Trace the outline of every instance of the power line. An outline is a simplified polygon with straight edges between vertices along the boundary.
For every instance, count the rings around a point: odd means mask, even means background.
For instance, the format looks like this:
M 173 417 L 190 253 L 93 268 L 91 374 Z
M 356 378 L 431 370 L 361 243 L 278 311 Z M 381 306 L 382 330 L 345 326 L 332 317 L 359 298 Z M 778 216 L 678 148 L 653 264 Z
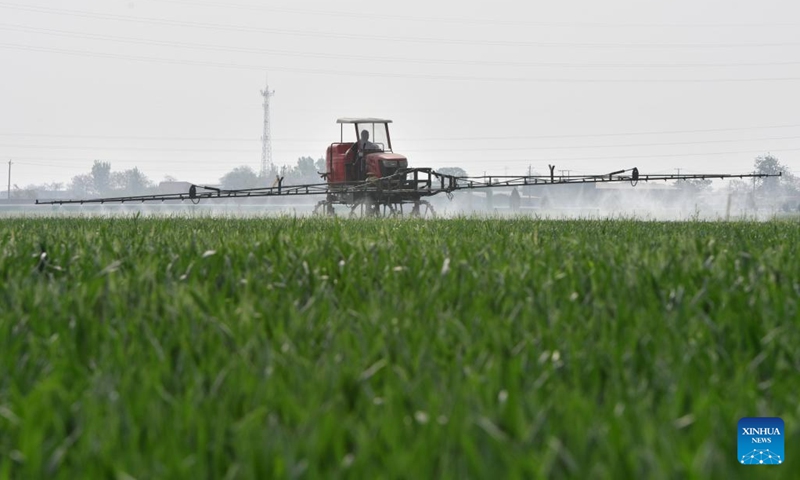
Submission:
M 348 71 L 325 69 L 314 69 L 245 64 L 236 64 L 136 56 L 51 48 L 14 44 L 0 44 L 0 48 L 7 48 L 38 52 L 51 53 L 94 58 L 101 58 L 142 62 L 160 63 L 172 66 L 178 65 L 255 70 L 264 71 L 264 70 L 311 74 L 356 77 L 371 77 L 396 79 L 400 78 L 430 80 L 526 83 L 561 83 L 565 84 L 588 83 L 602 84 L 625 83 L 659 84 L 668 83 L 738 83 L 800 81 L 800 76 L 773 77 L 680 79 L 645 79 L 623 78 L 609 79 L 587 78 L 545 78 L 523 77 L 488 77 L 457 75 L 439 75 L 373 72 L 369 71 Z
M 457 141 L 480 140 L 524 140 L 547 139 L 580 138 L 593 138 L 608 137 L 631 136 L 687 134 L 704 133 L 735 132 L 770 129 L 799 128 L 800 124 L 796 125 L 778 125 L 758 127 L 733 127 L 681 130 L 642 131 L 634 132 L 613 132 L 582 134 L 554 134 L 527 136 L 508 136 L 486 137 L 461 137 L 439 138 L 425 138 L 413 139 L 416 141 Z
M 409 43 L 485 46 L 558 48 L 587 48 L 594 49 L 605 48 L 614 49 L 625 48 L 642 49 L 653 48 L 660 49 L 707 48 L 711 49 L 726 48 L 757 48 L 799 46 L 800 42 L 769 42 L 746 44 L 660 43 L 629 43 L 541 42 L 489 40 L 452 39 L 429 37 L 366 35 L 330 32 L 310 32 L 304 31 L 201 22 L 182 21 L 145 17 L 136 17 L 124 15 L 104 14 L 83 10 L 69 10 L 0 2 L 0 8 L 5 8 L 39 13 L 125 22 L 173 27 L 196 28 L 241 32 L 254 32 L 290 36 L 368 41 L 379 41 Z
M 594 160 L 627 160 L 663 158 L 675 158 L 751 154 L 755 155 L 780 152 L 795 152 L 800 151 L 800 147 L 796 148 L 784 148 L 770 149 L 768 152 L 764 150 L 746 150 L 720 151 L 693 153 L 686 153 L 627 155 L 593 156 L 569 157 L 560 157 L 556 158 L 548 156 L 537 159 L 529 158 L 500 158 L 495 161 L 499 164 L 524 162 L 529 163 L 539 161 L 552 161 L 556 162 Z M 183 160 L 167 159 L 124 159 L 93 155 L 90 159 L 86 157 L 80 158 L 26 157 L 15 156 L 15 163 L 21 163 L 16 160 L 36 160 L 90 162 L 96 158 L 104 161 L 135 164 L 140 163 L 156 163 L 160 164 L 175 163 L 194 165 L 201 163 L 194 159 Z M 238 158 L 234 160 L 224 160 L 229 164 L 233 161 L 249 162 L 246 157 Z M 463 162 L 468 160 L 461 158 L 456 161 Z M 207 160 L 212 162 L 217 160 Z M 446 163 L 454 163 L 450 161 Z
M 22 162 L 15 161 L 13 165 L 18 165 L 36 167 L 47 167 L 53 169 L 58 169 L 72 171 L 83 171 L 88 173 L 87 170 L 91 168 L 91 163 L 88 162 L 81 165 L 65 165 L 49 163 L 31 162 L 26 161 Z M 219 164 L 216 168 L 204 168 L 199 169 L 195 167 L 191 167 L 191 173 L 224 172 L 231 167 L 228 165 Z M 181 166 L 168 165 L 168 169 L 175 169 L 182 168 Z M 136 162 L 132 161 L 119 161 L 119 163 L 128 164 L 132 164 Z M 209 167 L 212 165 L 204 165 L 203 166 Z M 162 168 L 163 171 L 166 168 Z
M 609 132 L 578 134 L 533 135 L 517 136 L 494 136 L 444 137 L 427 137 L 423 138 L 403 137 L 403 142 L 438 141 L 492 141 L 583 138 L 660 135 L 736 132 L 763 130 L 800 128 L 800 124 L 714 128 L 698 129 L 621 132 Z M 147 136 L 107 135 L 65 134 L 52 134 L 24 132 L 0 132 L 0 137 L 22 137 L 80 139 L 128 140 L 147 141 L 185 141 L 194 142 L 201 141 L 226 142 L 254 142 L 261 140 L 256 137 L 210 137 L 206 136 L 198 137 Z M 328 142 L 331 138 L 275 138 L 276 141 L 287 142 Z
M 713 152 L 691 153 L 669 154 L 631 155 L 619 155 L 591 157 L 570 157 L 541 159 L 541 161 L 553 161 L 557 162 L 570 161 L 609 160 L 636 160 L 662 158 L 676 158 L 693 157 L 714 156 L 729 155 L 752 154 L 758 155 L 768 153 L 763 150 L 749 150 L 747 151 L 729 151 Z M 771 149 L 771 152 L 793 152 L 800 151 L 800 148 L 783 148 L 779 149 Z M 502 159 L 501 162 L 510 162 L 514 163 L 525 162 L 531 162 L 530 158 L 526 159 Z
M 95 150 L 99 152 L 113 150 L 136 151 L 140 152 L 153 151 L 175 152 L 212 153 L 244 153 L 257 151 L 259 150 L 242 148 L 238 149 L 219 149 L 199 148 L 145 147 L 109 146 L 86 146 L 64 145 L 44 145 L 0 144 L 0 148 L 10 148 L 21 149 L 26 148 L 30 149 L 53 150 Z
M 495 66 L 548 68 L 552 67 L 565 68 L 630 68 L 634 69 L 685 68 L 716 68 L 786 66 L 800 65 L 800 61 L 770 62 L 689 63 L 579 63 L 557 62 L 522 62 L 441 59 L 428 59 L 401 57 L 348 55 L 312 52 L 303 52 L 222 45 L 152 40 L 52 29 L 47 29 L 0 23 L 0 28 L 15 31 L 60 37 L 108 41 L 130 44 L 167 47 L 205 51 L 215 51 L 282 56 L 294 58 L 299 57 L 325 59 L 340 59 L 364 62 L 402 63 L 436 65 Z
M 470 148 L 428 148 L 421 150 L 402 150 L 409 153 L 422 152 L 478 152 L 564 150 L 603 148 L 663 147 L 747 142 L 768 141 L 799 140 L 800 136 L 784 136 L 780 137 L 768 137 L 744 139 L 701 140 L 697 141 L 615 144 L 542 146 L 504 147 L 495 147 L 482 149 Z M 43 145 L 19 144 L 0 144 L 0 148 L 55 150 L 95 150 L 99 151 L 110 150 L 143 151 L 229 153 L 243 153 L 252 152 L 254 149 L 219 149 L 197 148 L 150 147 L 108 146 Z M 294 151 L 298 149 L 279 149 L 278 152 L 288 152 Z M 317 145 L 317 142 L 309 141 L 308 145 Z M 404 140 L 405 144 L 411 140 Z
M 43 166 L 53 168 L 73 170 L 79 169 L 83 170 L 87 167 L 83 166 L 73 166 L 57 164 L 47 163 L 43 163 L 23 161 L 18 161 L 14 163 L 17 165 L 36 166 Z
M 117 135 L 96 135 L 74 134 L 58 134 L 26 133 L 0 132 L 0 137 L 36 137 L 89 139 L 126 140 L 161 141 L 184 141 L 193 142 L 202 141 L 225 142 L 254 142 L 261 140 L 257 137 L 248 138 L 240 137 L 178 137 L 156 136 L 139 136 Z M 308 139 L 296 139 L 299 141 L 308 141 Z M 289 139 L 279 139 L 285 141 L 294 141 Z
M 477 66 L 518 67 L 603 68 L 715 68 L 750 67 L 790 66 L 800 65 L 800 61 L 772 62 L 694 63 L 579 63 L 557 62 L 509 62 L 489 60 L 459 60 L 438 58 L 432 59 L 400 57 L 348 55 L 313 52 L 302 52 L 222 45 L 153 40 L 52 29 L 31 27 L 4 23 L 0 23 L 0 27 L 9 30 L 60 37 L 107 41 L 139 45 L 144 45 L 208 51 L 232 52 L 293 57 L 352 60 L 362 62 L 407 63 L 430 65 L 473 65 Z
M 442 23 L 476 25 L 495 25 L 541 27 L 561 27 L 610 28 L 734 28 L 795 27 L 800 26 L 798 23 L 755 23 L 745 24 L 741 23 L 695 24 L 651 23 L 614 23 L 592 22 L 534 22 L 492 19 L 476 19 L 453 17 L 422 17 L 393 14 L 388 18 L 383 15 L 371 14 L 363 12 L 351 12 L 314 10 L 230 3 L 177 0 L 150 0 L 154 3 L 165 3 L 192 6 L 235 8 L 253 11 L 261 11 L 330 17 L 374 19 L 384 21 L 388 19 L 395 20 L 442 24 Z

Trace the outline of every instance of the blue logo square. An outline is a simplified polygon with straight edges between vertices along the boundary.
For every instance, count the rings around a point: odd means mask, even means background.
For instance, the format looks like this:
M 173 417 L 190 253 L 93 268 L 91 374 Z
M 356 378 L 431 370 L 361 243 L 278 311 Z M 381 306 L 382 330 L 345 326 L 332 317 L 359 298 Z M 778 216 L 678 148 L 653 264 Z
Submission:
M 781 418 L 771 417 L 746 417 L 739 420 L 738 425 L 738 460 L 740 464 L 749 465 L 779 465 L 785 462 L 784 449 L 784 423 Z

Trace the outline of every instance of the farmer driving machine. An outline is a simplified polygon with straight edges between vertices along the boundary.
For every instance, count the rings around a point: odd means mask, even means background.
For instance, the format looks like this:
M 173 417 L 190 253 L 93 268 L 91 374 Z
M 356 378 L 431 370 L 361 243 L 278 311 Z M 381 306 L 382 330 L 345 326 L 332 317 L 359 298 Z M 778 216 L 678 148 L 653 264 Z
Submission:
M 196 204 L 203 200 L 301 196 L 315 195 L 324 197 L 315 207 L 314 214 L 335 215 L 337 206 L 345 206 L 351 216 L 401 216 L 434 217 L 433 207 L 425 198 L 444 193 L 450 197 L 454 191 L 492 188 L 618 182 L 630 182 L 633 187 L 640 182 L 701 179 L 758 178 L 781 176 L 766 174 L 643 174 L 635 167 L 598 175 L 555 175 L 555 165 L 549 165 L 549 175 L 505 176 L 456 176 L 439 173 L 431 168 L 409 168 L 407 158 L 393 151 L 389 127 L 391 120 L 374 118 L 344 118 L 336 121 L 340 127 L 340 140 L 328 146 L 325 160 L 326 172 L 319 173 L 324 183 L 284 186 L 282 178 L 278 178 L 273 186 L 247 189 L 223 189 L 210 186 L 191 185 L 186 193 L 146 195 L 88 199 L 36 201 L 37 204 L 68 204 L 191 201 Z
M 318 202 L 315 212 L 334 215 L 334 205 L 343 205 L 349 208 L 352 215 L 360 214 L 368 216 L 395 215 L 402 214 L 405 206 L 410 206 L 410 214 L 414 216 L 433 215 L 433 207 L 423 198 L 426 190 L 430 190 L 435 173 L 430 169 L 409 169 L 407 157 L 393 152 L 389 130 L 390 120 L 371 118 L 345 118 L 336 120 L 340 127 L 340 140 L 326 148 L 326 172 L 321 176 L 328 181 L 329 191 L 325 199 Z

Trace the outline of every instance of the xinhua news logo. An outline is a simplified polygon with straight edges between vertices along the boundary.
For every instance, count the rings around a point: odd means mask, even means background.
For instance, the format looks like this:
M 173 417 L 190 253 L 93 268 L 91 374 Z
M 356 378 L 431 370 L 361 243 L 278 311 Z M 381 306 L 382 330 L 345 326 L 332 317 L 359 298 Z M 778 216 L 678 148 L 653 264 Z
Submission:
M 748 417 L 738 420 L 738 460 L 741 465 L 779 465 L 785 462 L 784 451 L 784 421 L 780 418 L 756 417 Z

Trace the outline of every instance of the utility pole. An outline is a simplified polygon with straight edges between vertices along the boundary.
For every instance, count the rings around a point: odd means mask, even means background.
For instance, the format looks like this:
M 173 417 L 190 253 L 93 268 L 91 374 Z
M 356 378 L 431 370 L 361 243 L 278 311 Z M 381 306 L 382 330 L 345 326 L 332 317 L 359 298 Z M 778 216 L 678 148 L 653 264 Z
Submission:
M 13 161 L 9 160 L 8 165 L 8 189 L 7 194 L 9 201 L 11 197 L 11 170 L 12 162 Z
M 267 174 L 272 168 L 271 128 L 270 115 L 270 98 L 275 95 L 275 90 L 270 91 L 267 78 L 265 90 L 261 90 L 261 94 L 264 99 L 263 106 L 264 110 L 264 114 L 262 138 L 262 155 L 260 169 L 260 175 L 262 179 L 265 179 Z
M 682 169 L 680 168 L 674 168 L 676 169 L 673 169 L 677 171 L 677 175 L 680 176 L 680 173 Z
M 569 177 L 571 172 L 572 171 L 567 169 L 558 170 L 562 173 L 561 174 L 563 178 L 566 171 L 566 176 Z

